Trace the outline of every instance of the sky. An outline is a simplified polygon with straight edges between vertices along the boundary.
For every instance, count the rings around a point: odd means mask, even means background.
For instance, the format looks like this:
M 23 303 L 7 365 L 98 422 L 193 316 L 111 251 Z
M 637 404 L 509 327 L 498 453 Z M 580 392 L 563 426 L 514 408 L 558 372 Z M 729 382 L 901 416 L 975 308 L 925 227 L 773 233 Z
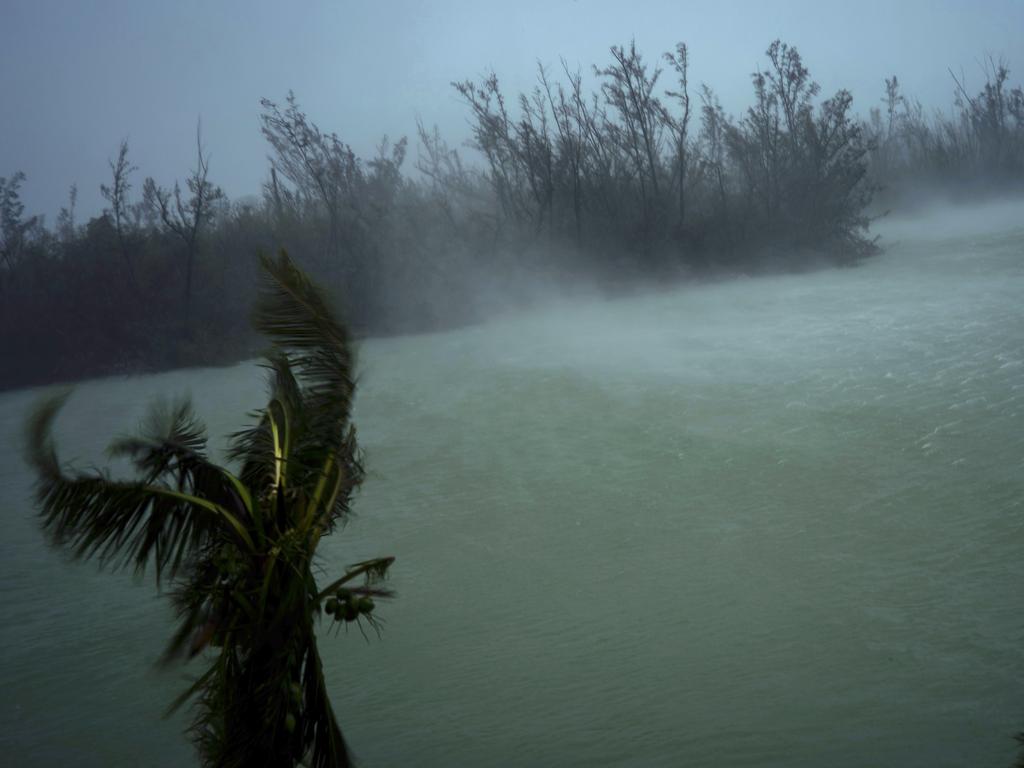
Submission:
M 185 177 L 194 163 L 197 120 L 211 160 L 210 178 L 234 198 L 258 193 L 269 166 L 258 120 L 261 96 L 282 102 L 291 88 L 311 120 L 337 134 L 363 156 L 371 155 L 383 135 L 414 137 L 416 119 L 438 126 L 451 145 L 460 146 L 470 137 L 466 111 L 450 83 L 494 71 L 510 94 L 532 87 L 538 61 L 557 69 L 561 58 L 586 72 L 609 61 L 608 47 L 634 40 L 650 62 L 682 40 L 691 48 L 691 84 L 706 82 L 717 91 L 727 111 L 738 115 L 750 102 L 750 73 L 763 64 L 765 48 L 777 37 L 796 46 L 826 96 L 842 86 L 853 92 L 855 109 L 864 114 L 879 103 L 885 77 L 896 73 L 907 92 L 929 107 L 949 107 L 952 96 L 951 68 L 977 87 L 983 76 L 978 62 L 987 55 L 1005 58 L 1014 83 L 1024 82 L 1024 0 L 904 0 L 731 2 L 564 0 L 497 2 L 450 0 L 304 0 L 293 2 L 215 0 L 0 0 L 0 177 L 24 171 L 23 199 L 28 213 L 44 213 L 51 224 L 72 183 L 79 188 L 78 221 L 103 209 L 99 186 L 109 179 L 109 163 L 122 139 L 129 141 L 135 196 L 147 175 L 168 186 Z

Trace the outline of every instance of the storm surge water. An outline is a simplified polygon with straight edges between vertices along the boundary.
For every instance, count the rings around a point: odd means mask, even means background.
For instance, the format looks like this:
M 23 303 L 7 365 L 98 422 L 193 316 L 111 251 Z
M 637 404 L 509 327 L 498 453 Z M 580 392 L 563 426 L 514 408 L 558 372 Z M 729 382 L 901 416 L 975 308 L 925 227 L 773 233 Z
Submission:
M 392 582 L 400 597 L 382 608 L 386 632 L 368 643 L 355 631 L 321 638 L 327 680 L 345 734 L 366 766 L 409 765 L 936 766 L 1007 765 L 1016 753 L 1012 734 L 1024 727 L 1024 307 L 1024 203 L 1013 202 L 881 222 L 883 254 L 855 268 L 695 285 L 638 298 L 557 304 L 449 333 L 364 342 L 356 416 L 369 472 L 352 524 L 320 547 L 328 569 L 382 553 L 398 556 Z M 46 549 L 32 513 L 29 473 L 20 457 L 22 423 L 39 390 L 0 394 L 0 505 L 6 517 L 0 551 L 1 751 L 12 765 L 179 766 L 193 761 L 182 718 L 159 719 L 185 676 L 153 668 L 173 620 L 147 583 L 133 587 Z M 252 365 L 83 383 L 56 424 L 65 457 L 100 463 L 109 434 L 132 429 L 153 395 L 191 393 L 213 436 L 232 431 L 265 396 Z

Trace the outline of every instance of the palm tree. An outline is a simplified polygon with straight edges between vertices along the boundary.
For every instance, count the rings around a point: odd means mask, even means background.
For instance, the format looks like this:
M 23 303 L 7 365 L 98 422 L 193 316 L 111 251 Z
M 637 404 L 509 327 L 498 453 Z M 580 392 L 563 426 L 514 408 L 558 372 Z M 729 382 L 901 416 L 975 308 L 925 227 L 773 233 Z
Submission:
M 141 572 L 152 566 L 158 585 L 169 580 L 180 623 L 167 648 L 165 660 L 203 655 L 209 666 L 171 708 L 193 699 L 195 716 L 189 731 L 206 766 L 348 766 L 351 760 L 326 692 L 314 624 L 323 612 L 338 622 L 366 622 L 377 629 L 373 599 L 393 595 L 380 584 L 394 558 L 386 557 L 355 564 L 325 588 L 317 585 L 313 569 L 318 542 L 348 516 L 351 497 L 364 477 L 350 412 L 354 391 L 352 350 L 346 330 L 335 320 L 320 292 L 283 252 L 277 258 L 261 257 L 266 279 L 254 312 L 254 326 L 273 340 L 273 350 L 266 358 L 272 396 L 251 427 L 232 435 L 229 457 L 239 468 L 234 472 L 207 459 L 205 429 L 186 402 L 153 408 L 140 436 L 114 441 L 110 454 L 131 459 L 138 477 L 120 481 L 98 471 L 73 471 L 61 467 L 51 435 L 51 426 L 67 394 L 41 402 L 28 423 L 29 459 L 36 472 L 42 526 L 53 544 L 68 548 L 74 555 Z

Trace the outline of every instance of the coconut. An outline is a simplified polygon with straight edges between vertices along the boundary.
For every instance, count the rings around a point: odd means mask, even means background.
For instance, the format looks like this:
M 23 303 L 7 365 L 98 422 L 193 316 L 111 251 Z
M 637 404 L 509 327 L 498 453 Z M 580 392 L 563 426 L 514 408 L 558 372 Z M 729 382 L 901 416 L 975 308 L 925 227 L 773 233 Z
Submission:
M 345 609 L 344 618 L 346 622 L 351 622 L 357 620 L 359 613 L 359 609 L 358 605 L 352 602 L 345 602 Z

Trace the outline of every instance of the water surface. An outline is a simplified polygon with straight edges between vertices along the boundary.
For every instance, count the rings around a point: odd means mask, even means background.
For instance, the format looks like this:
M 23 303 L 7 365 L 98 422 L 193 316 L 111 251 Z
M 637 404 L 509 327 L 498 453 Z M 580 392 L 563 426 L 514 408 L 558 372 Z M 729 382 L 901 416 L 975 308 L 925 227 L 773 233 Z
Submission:
M 367 342 L 361 347 L 361 383 L 356 416 L 370 471 L 350 526 L 321 545 L 326 576 L 370 555 L 394 554 L 397 601 L 381 607 L 387 631 L 368 643 L 355 631 L 322 637 L 327 677 L 345 731 L 364 765 L 1004 766 L 1014 758 L 1013 733 L 1024 728 L 1024 313 L 1024 204 L 1006 203 L 882 223 L 887 252 L 857 268 L 724 282 L 623 300 L 563 303 L 450 333 Z M 5 529 L 0 541 L 0 690 L 0 752 L 11 765 L 176 766 L 194 762 L 179 718 L 160 718 L 185 676 L 152 668 L 172 625 L 170 611 L 150 584 L 67 560 L 44 547 L 30 510 L 28 477 L 20 458 L 20 424 L 39 390 L 0 394 L 0 501 Z M 265 394 L 256 366 L 237 366 L 81 384 L 57 424 L 64 457 L 97 463 L 110 436 L 133 428 L 153 395 L 191 392 L 215 438 L 233 430 Z

